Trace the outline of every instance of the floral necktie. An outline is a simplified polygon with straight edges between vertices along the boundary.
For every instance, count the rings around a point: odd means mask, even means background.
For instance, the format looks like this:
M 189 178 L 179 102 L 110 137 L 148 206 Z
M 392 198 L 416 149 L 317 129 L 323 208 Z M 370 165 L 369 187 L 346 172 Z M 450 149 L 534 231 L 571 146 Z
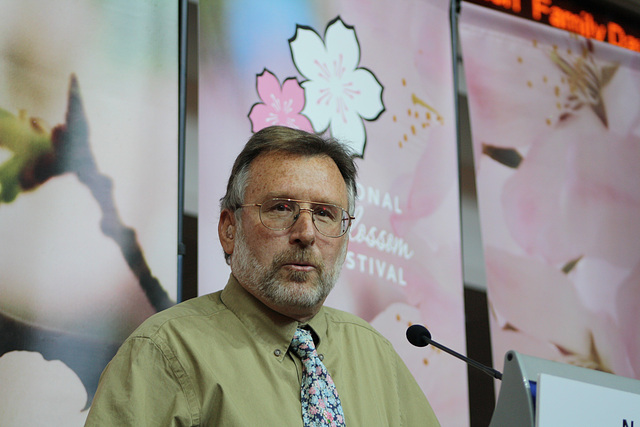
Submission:
M 335 386 L 326 368 L 318 356 L 310 331 L 305 329 L 298 328 L 291 343 L 292 350 L 301 360 L 303 367 L 303 375 L 301 389 L 302 414 L 304 427 L 333 426 L 345 426 L 344 415 L 339 397 Z

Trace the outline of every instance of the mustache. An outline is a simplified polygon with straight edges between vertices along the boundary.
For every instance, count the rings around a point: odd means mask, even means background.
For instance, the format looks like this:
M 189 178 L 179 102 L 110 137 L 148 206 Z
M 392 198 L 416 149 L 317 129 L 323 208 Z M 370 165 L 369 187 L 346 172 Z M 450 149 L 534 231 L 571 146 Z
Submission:
M 319 270 L 324 270 L 324 262 L 307 249 L 298 249 L 294 248 L 294 249 L 285 250 L 275 256 L 272 263 L 273 267 L 277 268 L 287 264 L 309 264 L 315 266 Z

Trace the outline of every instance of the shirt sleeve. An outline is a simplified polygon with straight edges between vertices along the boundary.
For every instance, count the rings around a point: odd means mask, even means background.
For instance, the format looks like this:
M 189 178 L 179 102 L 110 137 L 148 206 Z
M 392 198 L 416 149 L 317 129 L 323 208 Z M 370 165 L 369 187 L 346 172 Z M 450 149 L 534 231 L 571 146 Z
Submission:
M 193 386 L 180 363 L 171 351 L 165 346 L 145 337 L 135 337 L 127 340 L 103 372 L 85 426 L 134 426 L 138 427 L 151 426 L 199 426 L 199 414 L 196 408 L 196 399 Z

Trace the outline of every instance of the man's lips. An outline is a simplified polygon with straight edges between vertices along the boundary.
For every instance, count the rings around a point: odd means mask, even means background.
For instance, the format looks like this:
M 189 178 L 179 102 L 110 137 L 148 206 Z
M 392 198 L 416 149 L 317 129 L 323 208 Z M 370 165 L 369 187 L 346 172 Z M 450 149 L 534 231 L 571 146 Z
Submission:
M 282 265 L 282 266 L 293 270 L 302 271 L 311 271 L 317 268 L 316 267 L 316 266 L 310 263 L 291 262 L 287 262 Z

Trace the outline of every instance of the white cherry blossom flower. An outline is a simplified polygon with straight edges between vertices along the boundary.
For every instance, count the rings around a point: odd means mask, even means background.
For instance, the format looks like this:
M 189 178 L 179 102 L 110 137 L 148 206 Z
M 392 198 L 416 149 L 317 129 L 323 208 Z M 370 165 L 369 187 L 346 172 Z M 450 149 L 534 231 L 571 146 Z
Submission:
M 366 132 L 363 120 L 376 120 L 384 110 L 382 95 L 383 88 L 373 73 L 367 69 L 359 66 L 360 56 L 360 48 L 354 29 L 345 25 L 340 18 L 336 18 L 326 29 L 324 41 L 313 29 L 299 25 L 290 45 L 293 60 L 297 69 L 307 80 L 301 84 L 305 91 L 306 102 L 302 114 L 309 118 L 316 132 L 323 132 L 329 128 L 332 136 L 349 145 L 356 155 L 363 156 L 366 140 Z

